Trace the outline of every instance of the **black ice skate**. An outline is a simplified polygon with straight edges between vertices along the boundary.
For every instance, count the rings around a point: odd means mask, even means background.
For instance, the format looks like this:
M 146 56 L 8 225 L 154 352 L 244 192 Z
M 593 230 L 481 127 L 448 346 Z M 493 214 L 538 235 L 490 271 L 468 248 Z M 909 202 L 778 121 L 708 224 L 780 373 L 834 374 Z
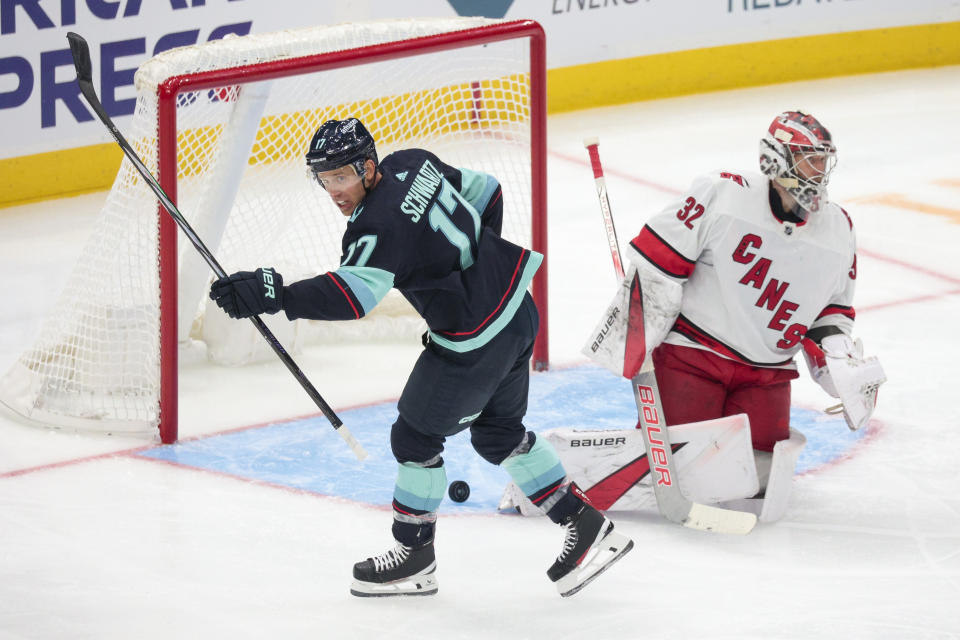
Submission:
M 566 535 L 562 552 L 547 572 L 549 578 L 554 581 L 561 596 L 568 597 L 578 592 L 633 548 L 633 541 L 621 534 L 614 532 L 614 524 L 589 504 L 584 504 L 577 512 L 564 518 L 560 524 L 564 527 Z
M 435 573 L 436 566 L 433 540 L 417 547 L 410 547 L 398 542 L 395 547 L 382 554 L 355 564 L 353 569 L 354 581 L 351 587 L 351 594 L 362 597 L 375 597 L 409 595 L 431 595 L 437 593 L 438 585 Z

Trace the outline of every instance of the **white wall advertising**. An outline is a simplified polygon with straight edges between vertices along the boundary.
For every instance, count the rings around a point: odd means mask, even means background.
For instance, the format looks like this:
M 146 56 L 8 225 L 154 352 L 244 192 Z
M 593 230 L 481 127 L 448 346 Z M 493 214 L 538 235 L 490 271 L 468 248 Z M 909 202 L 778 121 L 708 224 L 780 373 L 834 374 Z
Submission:
M 164 49 L 235 34 L 260 33 L 315 24 L 402 17 L 468 15 L 535 19 L 546 28 L 548 47 L 548 68 L 560 67 L 665 52 L 806 35 L 960 20 L 960 0 L 403 0 L 302 1 L 298 0 L 0 0 L 0 159 L 110 141 L 100 122 L 94 120 L 79 95 L 65 34 L 75 30 L 90 42 L 97 86 L 106 109 L 122 129 L 134 106 L 133 72 L 141 62 Z
M 550 66 L 565 66 L 667 52 L 810 35 L 960 20 L 960 0 L 544 0 L 529 3 L 541 11 L 525 16 L 538 20 L 547 30 Z

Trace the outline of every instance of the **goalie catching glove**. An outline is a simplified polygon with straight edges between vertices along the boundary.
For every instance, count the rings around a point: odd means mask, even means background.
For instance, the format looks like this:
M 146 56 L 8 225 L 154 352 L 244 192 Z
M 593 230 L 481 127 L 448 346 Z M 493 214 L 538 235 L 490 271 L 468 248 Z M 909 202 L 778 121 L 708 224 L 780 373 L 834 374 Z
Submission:
M 282 299 L 283 283 L 281 275 L 272 268 L 260 268 L 253 272 L 242 271 L 218 279 L 211 284 L 210 298 L 232 318 L 245 318 L 266 313 L 272 314 L 282 310 Z
M 811 340 L 804 340 L 804 353 L 812 378 L 830 395 L 841 400 L 841 405 L 827 410 L 829 414 L 841 410 L 850 429 L 857 430 L 867 423 L 875 407 L 879 386 L 887 380 L 883 369 L 876 357 L 863 358 L 863 349 L 861 340 L 853 340 L 845 334 L 837 333 L 824 337 L 819 346 Z

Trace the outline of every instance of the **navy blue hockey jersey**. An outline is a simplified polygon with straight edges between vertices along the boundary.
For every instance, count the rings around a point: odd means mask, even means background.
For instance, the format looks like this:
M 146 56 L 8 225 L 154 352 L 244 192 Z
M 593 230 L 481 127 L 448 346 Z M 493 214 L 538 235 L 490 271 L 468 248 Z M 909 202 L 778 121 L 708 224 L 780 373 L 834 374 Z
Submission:
M 491 175 L 448 166 L 431 153 L 417 148 L 393 152 L 380 163 L 381 180 L 353 212 L 343 236 L 341 266 L 335 271 L 291 284 L 284 288 L 283 307 L 288 318 L 343 320 L 360 318 L 376 306 L 391 288 L 397 288 L 427 322 L 433 342 L 457 351 L 467 351 L 485 345 L 511 320 L 543 258 L 540 254 L 514 244 L 500 237 L 503 207 L 499 182 Z

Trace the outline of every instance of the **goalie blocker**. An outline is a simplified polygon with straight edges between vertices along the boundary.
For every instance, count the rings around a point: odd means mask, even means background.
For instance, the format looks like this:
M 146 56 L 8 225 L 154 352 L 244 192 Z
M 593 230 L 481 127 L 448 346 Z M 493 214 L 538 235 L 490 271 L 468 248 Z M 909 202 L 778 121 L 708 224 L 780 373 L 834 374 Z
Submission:
M 628 250 L 629 259 L 627 275 L 621 282 L 614 297 L 581 352 L 616 375 L 631 378 L 639 371 L 642 363 L 649 358 L 652 350 L 662 342 L 669 332 L 679 313 L 682 295 L 681 285 L 659 274 L 639 257 L 631 246 Z M 631 305 L 631 298 L 634 294 L 630 286 L 637 278 L 643 293 L 643 306 Z M 630 335 L 630 326 L 643 326 L 642 334 Z M 641 309 L 642 317 L 631 319 L 629 315 L 636 312 L 637 307 Z
M 778 443 L 773 453 L 757 452 L 757 460 L 751 444 L 749 421 L 745 413 L 713 420 L 670 426 L 668 430 L 676 463 L 679 487 L 684 496 L 693 502 L 711 504 L 755 513 L 761 521 L 771 522 L 782 518 L 788 505 L 796 461 L 806 442 L 802 434 L 792 428 L 790 439 Z M 548 439 L 556 450 L 571 480 L 581 487 L 593 506 L 601 510 L 638 510 L 657 507 L 649 465 L 640 430 L 580 430 L 569 428 L 557 428 L 538 433 L 538 437 Z M 499 509 L 514 508 L 524 515 L 542 515 L 542 511 L 530 502 L 514 483 L 506 486 Z

